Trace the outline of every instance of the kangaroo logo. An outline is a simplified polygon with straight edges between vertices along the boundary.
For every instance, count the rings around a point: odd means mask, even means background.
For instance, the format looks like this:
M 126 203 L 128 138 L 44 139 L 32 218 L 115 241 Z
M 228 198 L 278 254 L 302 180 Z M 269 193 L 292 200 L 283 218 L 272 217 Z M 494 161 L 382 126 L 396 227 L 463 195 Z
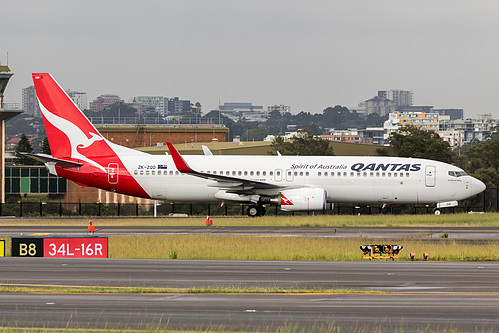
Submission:
M 48 111 L 41 102 L 39 102 L 41 111 L 46 120 L 65 134 L 69 138 L 71 149 L 71 158 L 82 160 L 100 169 L 104 172 L 106 172 L 105 168 L 96 162 L 90 159 L 78 151 L 78 148 L 87 148 L 97 141 L 103 140 L 105 139 L 98 134 L 90 132 L 91 138 L 88 138 L 80 128 L 71 122 Z
M 281 206 L 288 205 L 295 205 L 292 202 L 281 193 Z

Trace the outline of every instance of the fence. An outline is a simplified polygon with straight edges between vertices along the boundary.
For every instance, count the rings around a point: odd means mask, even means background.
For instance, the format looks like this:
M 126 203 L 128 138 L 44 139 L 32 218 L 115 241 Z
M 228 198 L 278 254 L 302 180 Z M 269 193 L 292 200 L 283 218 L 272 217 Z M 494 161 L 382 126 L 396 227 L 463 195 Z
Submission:
M 43 216 L 144 216 L 154 216 L 154 204 L 128 204 L 118 203 L 114 204 L 94 203 L 81 203 L 51 202 L 17 201 L 17 202 L 0 204 L 0 216 L 32 217 Z M 388 205 L 384 208 L 381 204 L 371 205 L 335 204 L 332 210 L 309 212 L 285 212 L 274 206 L 267 206 L 266 215 L 289 215 L 326 214 L 330 215 L 385 214 L 432 214 L 434 205 Z M 185 215 L 190 216 L 201 216 L 205 215 L 222 216 L 236 216 L 245 215 L 248 205 L 229 203 L 222 205 L 218 203 L 208 204 L 159 202 L 156 207 L 157 216 Z M 499 188 L 488 188 L 479 195 L 461 202 L 460 206 L 442 209 L 442 213 L 457 213 L 474 211 L 493 212 L 499 212 Z

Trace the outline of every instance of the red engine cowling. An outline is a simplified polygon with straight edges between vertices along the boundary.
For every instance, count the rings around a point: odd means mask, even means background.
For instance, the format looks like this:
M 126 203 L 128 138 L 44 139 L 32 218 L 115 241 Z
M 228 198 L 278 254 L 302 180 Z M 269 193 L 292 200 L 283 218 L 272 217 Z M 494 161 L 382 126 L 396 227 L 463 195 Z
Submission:
M 302 211 L 323 210 L 326 208 L 326 204 L 327 194 L 326 190 L 318 188 L 301 188 L 297 189 L 284 190 L 280 194 L 280 200 L 281 210 L 286 211 Z

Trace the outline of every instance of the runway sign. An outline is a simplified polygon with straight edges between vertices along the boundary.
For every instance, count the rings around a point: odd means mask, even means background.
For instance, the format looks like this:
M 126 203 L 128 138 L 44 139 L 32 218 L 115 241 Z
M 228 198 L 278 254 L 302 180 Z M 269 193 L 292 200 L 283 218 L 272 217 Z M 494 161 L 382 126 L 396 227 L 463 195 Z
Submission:
M 54 257 L 77 258 L 108 258 L 108 237 L 53 237 L 49 238 L 39 237 L 12 237 L 12 245 L 11 250 L 12 256 L 27 257 Z
M 4 257 L 5 255 L 5 240 L 0 240 L 0 257 Z

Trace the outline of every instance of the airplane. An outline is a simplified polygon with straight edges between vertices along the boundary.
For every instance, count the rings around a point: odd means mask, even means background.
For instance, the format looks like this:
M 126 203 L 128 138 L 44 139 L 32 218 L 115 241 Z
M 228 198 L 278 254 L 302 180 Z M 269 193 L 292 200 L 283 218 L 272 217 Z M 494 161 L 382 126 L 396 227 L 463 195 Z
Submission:
M 381 204 L 436 204 L 436 213 L 440 213 L 440 208 L 456 206 L 458 201 L 475 195 L 485 190 L 484 183 L 455 166 L 437 161 L 416 158 L 380 157 L 310 156 L 215 156 L 207 148 L 203 148 L 205 155 L 195 156 L 181 155 L 170 142 L 166 143 L 171 154 L 152 155 L 115 144 L 103 137 L 49 73 L 32 73 L 33 80 L 52 154 L 28 154 L 33 158 L 43 161 L 50 173 L 73 181 L 80 185 L 100 188 L 105 190 L 144 198 L 182 202 L 232 202 L 248 204 L 247 215 L 252 217 L 265 215 L 266 205 L 278 205 L 282 211 L 319 211 L 333 208 L 334 203 Z

